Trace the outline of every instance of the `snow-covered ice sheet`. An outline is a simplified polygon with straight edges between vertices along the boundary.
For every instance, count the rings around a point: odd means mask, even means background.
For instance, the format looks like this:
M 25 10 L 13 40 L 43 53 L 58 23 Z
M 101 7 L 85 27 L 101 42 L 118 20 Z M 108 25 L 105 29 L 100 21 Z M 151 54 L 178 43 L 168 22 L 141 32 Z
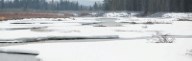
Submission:
M 147 40 L 116 40 L 112 41 L 94 42 L 77 42 L 67 43 L 63 42 L 57 43 L 47 43 L 31 44 L 15 46 L 3 47 L 0 48 L 3 49 L 8 49 L 6 50 L 13 49 L 22 49 L 39 51 L 39 55 L 40 54 L 38 57 L 43 61 L 190 61 L 192 60 L 191 56 L 189 56 L 185 55 L 188 49 L 192 49 L 191 47 L 192 47 L 191 43 L 192 43 L 191 39 L 178 39 L 177 38 L 176 43 L 170 44 L 163 44 L 147 43 Z

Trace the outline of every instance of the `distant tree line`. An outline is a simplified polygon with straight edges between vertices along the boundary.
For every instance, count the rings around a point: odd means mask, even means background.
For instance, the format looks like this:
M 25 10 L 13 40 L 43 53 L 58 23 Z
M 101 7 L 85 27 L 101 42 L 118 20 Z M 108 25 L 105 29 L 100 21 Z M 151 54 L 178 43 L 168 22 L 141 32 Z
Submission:
M 147 13 L 160 12 L 192 12 L 192 0 L 104 0 L 104 10 L 113 11 L 125 10 L 130 11 L 144 11 L 147 15 Z
M 51 0 L 53 1 L 41 0 L 10 0 L 8 1 L 4 0 L 0 0 L 0 9 L 15 9 L 30 10 L 86 10 L 90 9 L 85 6 L 81 5 L 76 1 L 62 0 L 57 1 Z
M 61 0 L 56 0 L 58 1 L 52 0 L 48 0 L 50 1 L 44 0 L 0 0 L 0 10 L 7 9 L 14 10 L 14 9 L 31 10 L 91 10 L 95 11 L 99 10 L 114 11 L 125 11 L 123 10 L 130 11 L 142 11 L 146 14 L 157 12 L 192 12 L 192 0 L 104 0 L 104 2 L 102 3 L 96 2 L 92 5 L 94 6 L 86 6 L 80 5 L 77 1 Z

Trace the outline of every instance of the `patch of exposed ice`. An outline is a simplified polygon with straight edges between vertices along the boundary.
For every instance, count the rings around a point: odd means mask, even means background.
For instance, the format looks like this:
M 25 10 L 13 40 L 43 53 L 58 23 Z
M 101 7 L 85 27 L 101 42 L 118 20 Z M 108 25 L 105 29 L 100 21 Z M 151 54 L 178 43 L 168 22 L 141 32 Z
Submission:
M 166 13 L 161 17 L 168 18 L 188 18 L 192 17 L 192 13 Z
M 102 16 L 107 17 L 133 17 L 137 15 L 139 13 L 129 12 L 131 13 L 127 12 L 108 12 L 110 13 L 106 13 Z

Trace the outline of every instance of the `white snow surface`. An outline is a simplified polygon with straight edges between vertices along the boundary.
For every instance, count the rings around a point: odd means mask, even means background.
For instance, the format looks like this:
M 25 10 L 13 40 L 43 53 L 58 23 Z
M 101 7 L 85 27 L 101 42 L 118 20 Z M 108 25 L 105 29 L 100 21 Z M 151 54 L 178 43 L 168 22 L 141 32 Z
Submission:
M 67 43 L 63 42 L 57 43 L 47 43 L 31 44 L 15 46 L 3 47 L 0 48 L 2 49 L 9 49 L 28 50 L 39 51 L 40 55 L 37 57 L 39 58 L 43 61 L 190 61 L 192 60 L 191 56 L 185 55 L 187 51 L 191 49 L 192 45 L 191 46 L 192 41 L 191 37 L 190 39 L 177 39 L 176 43 L 170 44 L 163 44 L 147 43 L 147 40 L 115 40 L 111 41 L 95 42 L 77 42 Z

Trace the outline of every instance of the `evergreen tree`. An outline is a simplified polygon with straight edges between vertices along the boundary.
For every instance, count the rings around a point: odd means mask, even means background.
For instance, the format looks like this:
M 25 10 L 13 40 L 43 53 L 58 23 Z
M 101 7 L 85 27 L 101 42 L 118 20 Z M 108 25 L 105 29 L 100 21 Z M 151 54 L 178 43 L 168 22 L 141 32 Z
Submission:
M 5 5 L 4 3 L 6 2 L 4 0 L 0 0 L 0 5 L 1 9 L 3 9 Z

